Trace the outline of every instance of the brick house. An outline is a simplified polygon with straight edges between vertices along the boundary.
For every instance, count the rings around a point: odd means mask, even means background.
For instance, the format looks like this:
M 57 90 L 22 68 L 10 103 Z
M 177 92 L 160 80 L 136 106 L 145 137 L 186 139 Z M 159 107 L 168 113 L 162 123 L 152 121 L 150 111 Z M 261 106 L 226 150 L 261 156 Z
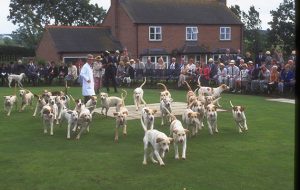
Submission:
M 127 48 L 132 57 L 140 57 L 144 62 L 149 55 L 153 63 L 162 55 L 167 64 L 170 60 L 171 56 L 183 57 L 186 59 L 192 56 L 197 62 L 201 59 L 206 59 L 212 55 L 216 59 L 221 56 L 225 49 L 229 48 L 233 54 L 240 48 L 242 51 L 243 24 L 230 10 L 226 5 L 226 0 L 133 0 L 111 0 L 111 5 L 103 22 L 102 25 L 110 27 L 113 35 L 120 41 L 123 46 Z
M 102 27 L 96 26 L 92 27 L 86 26 L 46 26 L 45 30 L 36 50 L 36 58 L 48 61 L 52 61 L 58 62 L 62 61 L 66 63 L 71 62 L 84 61 L 89 53 L 96 55 L 98 55 L 106 50 L 113 51 L 122 49 L 120 42 L 116 40 L 112 34 L 109 27 Z

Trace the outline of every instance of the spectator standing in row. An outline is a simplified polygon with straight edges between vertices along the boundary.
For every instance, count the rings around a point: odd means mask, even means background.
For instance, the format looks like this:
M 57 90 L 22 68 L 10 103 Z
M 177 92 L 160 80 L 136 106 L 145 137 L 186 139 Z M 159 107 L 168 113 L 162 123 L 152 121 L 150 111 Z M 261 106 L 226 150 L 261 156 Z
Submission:
M 102 86 L 102 62 L 101 64 L 102 59 L 101 56 L 97 56 L 94 61 L 93 66 L 94 85 L 94 89 L 97 96 L 100 92 L 100 90 Z
M 218 75 L 218 83 L 219 85 L 223 84 L 227 84 L 227 69 L 223 63 L 220 63 L 219 65 L 218 72 L 217 77 Z
M 32 82 L 32 85 L 35 86 L 36 86 L 37 78 L 38 80 L 37 70 L 37 66 L 35 64 L 33 60 L 30 60 L 27 66 L 27 75 L 29 79 L 30 82 Z
M 295 87 L 295 76 L 294 72 L 291 71 L 291 67 L 290 64 L 286 64 L 284 68 L 281 72 L 280 76 L 279 89 L 280 93 L 284 93 L 289 92 Z
M 218 76 L 217 78 L 218 71 L 218 67 L 216 63 L 213 59 L 214 58 L 209 58 L 208 62 L 208 66 L 210 70 L 210 73 L 209 78 L 216 82 L 217 84 Z
M 221 62 L 224 63 L 225 66 L 227 67 L 229 63 L 233 58 L 231 54 L 230 55 L 230 50 L 228 47 L 225 51 L 225 55 L 222 55 L 221 58 Z
M 117 68 L 114 66 L 112 58 L 109 51 L 106 51 L 104 54 L 104 58 L 102 60 L 102 67 L 105 69 L 104 78 L 105 85 L 108 93 L 110 92 L 109 85 L 111 82 L 114 89 L 115 93 L 117 93 L 116 73 Z
M 73 86 L 76 82 L 78 77 L 78 73 L 77 69 L 76 64 L 75 62 L 71 63 L 72 62 L 68 63 L 68 73 L 66 77 L 67 82 L 68 81 L 72 81 Z
M 246 63 L 243 63 L 241 66 L 240 75 L 241 76 L 237 78 L 235 82 L 236 83 L 235 86 L 235 91 L 238 91 L 236 92 L 241 93 L 242 87 L 246 87 L 244 88 L 247 89 L 247 86 L 249 78 L 249 72 L 248 67 Z
M 253 61 L 253 60 L 251 56 L 251 53 L 249 52 L 247 52 L 245 53 L 244 62 L 247 63 L 250 61 L 254 62 Z
M 209 86 L 210 73 L 210 69 L 208 65 L 208 64 L 205 63 L 205 61 L 201 61 L 203 62 L 200 62 L 200 66 L 196 72 L 196 73 L 200 78 L 201 87 L 202 86 Z
M 270 80 L 270 72 L 267 68 L 265 64 L 264 63 L 261 67 L 261 69 L 260 69 L 258 77 L 259 77 L 259 88 L 261 93 L 266 92 L 267 92 L 269 80 Z
M 232 59 L 229 63 L 229 66 L 227 68 L 228 85 L 231 91 L 234 92 L 235 92 L 235 82 L 236 80 L 239 76 L 239 72 L 240 72 L 239 68 L 235 65 L 235 61 L 233 60 Z
M 48 85 L 51 85 L 54 78 L 56 78 L 58 75 L 58 69 L 55 62 L 53 61 L 51 61 L 50 66 L 48 70 L 49 75 L 48 76 Z
M 256 67 L 257 68 L 261 67 L 261 66 L 265 61 L 265 55 L 264 55 L 262 50 L 261 49 L 255 59 Z
M 93 55 L 89 54 L 87 56 L 87 61 L 83 66 L 81 69 L 80 74 L 80 76 L 82 80 L 82 94 L 84 97 L 84 103 L 86 103 L 90 98 L 90 97 L 95 95 L 94 84 L 93 70 L 92 68 L 94 60 Z
M 122 82 L 124 77 L 126 76 L 125 65 L 123 61 L 120 61 L 118 66 L 117 69 L 116 76 L 117 84 L 120 85 L 121 85 Z
M 273 66 L 272 67 L 270 73 L 270 79 L 268 85 L 268 94 L 272 93 L 278 86 L 279 78 L 280 76 L 278 70 L 277 71 L 278 67 L 275 65 Z

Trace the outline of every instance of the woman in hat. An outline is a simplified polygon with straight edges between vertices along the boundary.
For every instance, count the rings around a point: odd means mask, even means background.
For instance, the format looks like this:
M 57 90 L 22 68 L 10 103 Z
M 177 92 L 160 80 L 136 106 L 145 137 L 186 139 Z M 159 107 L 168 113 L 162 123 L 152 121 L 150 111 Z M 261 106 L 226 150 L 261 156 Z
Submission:
M 218 75 L 217 73 L 218 77 L 218 83 L 219 85 L 224 84 L 228 85 L 227 84 L 227 69 L 223 63 L 220 63 L 219 66 L 218 71 Z

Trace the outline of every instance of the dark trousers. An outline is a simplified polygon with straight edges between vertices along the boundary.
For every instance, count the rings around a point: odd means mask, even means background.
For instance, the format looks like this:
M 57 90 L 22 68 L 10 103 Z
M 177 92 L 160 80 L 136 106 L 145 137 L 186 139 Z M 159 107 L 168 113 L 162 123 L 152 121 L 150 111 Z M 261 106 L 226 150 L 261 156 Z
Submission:
M 105 74 L 104 76 L 105 86 L 107 90 L 107 92 L 111 91 L 109 89 L 109 83 L 112 83 L 113 88 L 114 86 L 114 91 L 117 92 L 117 88 L 116 77 L 114 74 Z

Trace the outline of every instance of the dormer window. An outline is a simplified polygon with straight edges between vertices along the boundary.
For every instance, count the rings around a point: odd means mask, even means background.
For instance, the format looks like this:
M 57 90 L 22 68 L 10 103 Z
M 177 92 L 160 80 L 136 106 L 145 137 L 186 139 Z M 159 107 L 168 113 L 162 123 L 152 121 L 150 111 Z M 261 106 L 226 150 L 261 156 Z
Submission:
M 161 41 L 162 39 L 162 31 L 161 26 L 149 26 L 149 41 Z
M 197 41 L 198 32 L 198 28 L 197 27 L 189 26 L 190 27 L 186 27 L 186 40 L 189 41 Z

